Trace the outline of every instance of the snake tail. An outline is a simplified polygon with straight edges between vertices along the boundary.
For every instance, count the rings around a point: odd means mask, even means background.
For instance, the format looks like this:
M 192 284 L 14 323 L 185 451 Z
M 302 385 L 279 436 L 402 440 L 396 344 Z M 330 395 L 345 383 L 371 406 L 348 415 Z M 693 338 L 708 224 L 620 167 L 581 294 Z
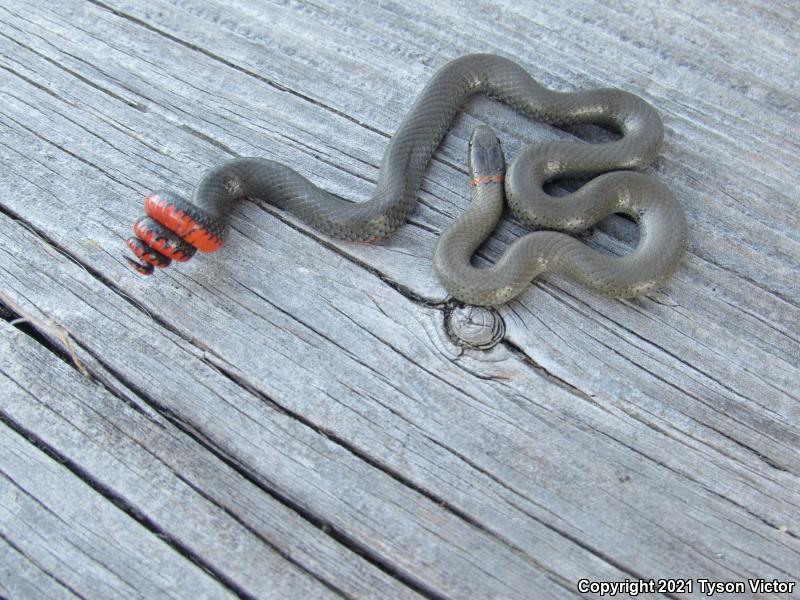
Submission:
M 167 191 L 159 191 L 147 196 L 144 203 L 146 215 L 139 218 L 133 225 L 134 237 L 127 239 L 127 244 L 138 260 L 125 257 L 131 266 L 142 275 L 151 275 L 155 267 L 162 268 L 169 266 L 173 261 L 184 262 L 192 258 L 198 250 L 205 252 L 213 252 L 220 249 L 224 244 L 227 228 L 225 220 L 215 216 L 175 194 Z

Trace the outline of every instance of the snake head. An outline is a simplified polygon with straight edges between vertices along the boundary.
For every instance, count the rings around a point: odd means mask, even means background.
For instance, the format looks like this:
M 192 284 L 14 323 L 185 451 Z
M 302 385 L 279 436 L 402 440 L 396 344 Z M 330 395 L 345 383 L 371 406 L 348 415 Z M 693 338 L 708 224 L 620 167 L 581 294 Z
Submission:
M 498 140 L 492 129 L 485 125 L 479 125 L 473 129 L 469 142 L 468 161 L 471 177 L 473 181 L 481 178 L 502 176 L 505 171 L 504 157 Z

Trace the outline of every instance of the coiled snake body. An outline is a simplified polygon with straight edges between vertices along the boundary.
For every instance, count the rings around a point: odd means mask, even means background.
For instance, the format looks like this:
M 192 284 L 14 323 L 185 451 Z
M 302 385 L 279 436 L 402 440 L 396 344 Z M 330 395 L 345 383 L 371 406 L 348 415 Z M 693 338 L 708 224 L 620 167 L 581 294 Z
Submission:
M 191 203 L 168 191 L 149 195 L 144 204 L 148 216 L 138 220 L 128 245 L 143 262 L 128 261 L 145 275 L 173 260 L 189 260 L 196 250 L 213 251 L 223 244 L 229 214 L 235 201 L 248 196 L 260 198 L 288 211 L 323 234 L 350 241 L 370 241 L 386 236 L 402 225 L 414 208 L 426 167 L 462 104 L 474 94 L 484 94 L 504 102 L 526 116 L 554 124 L 595 123 L 620 131 L 621 139 L 601 144 L 557 142 L 530 146 L 511 162 L 506 176 L 498 140 L 487 126 L 476 127 L 470 142 L 469 160 L 474 199 L 465 213 L 441 235 L 434 254 L 434 266 L 441 281 L 455 298 L 471 304 L 498 305 L 518 295 L 534 277 L 546 271 L 563 273 L 596 290 L 619 298 L 643 293 L 665 282 L 676 270 L 687 241 L 687 226 L 683 211 L 672 193 L 654 178 L 630 170 L 647 166 L 655 157 L 662 139 L 662 122 L 652 107 L 637 96 L 613 88 L 560 94 L 544 88 L 513 61 L 493 55 L 469 55 L 450 62 L 438 70 L 413 105 L 385 150 L 375 191 L 369 202 L 353 203 L 328 193 L 283 164 L 256 158 L 235 158 L 209 170 L 197 186 Z M 636 220 L 640 228 L 639 244 L 631 254 L 619 257 L 599 252 L 563 232 L 582 231 L 613 213 L 624 213 Z M 472 267 L 471 255 L 495 228 L 503 209 L 503 191 L 514 214 L 534 230 L 514 242 L 492 268 Z M 569 197 L 555 199 L 543 190 L 544 183 L 562 178 L 595 177 Z

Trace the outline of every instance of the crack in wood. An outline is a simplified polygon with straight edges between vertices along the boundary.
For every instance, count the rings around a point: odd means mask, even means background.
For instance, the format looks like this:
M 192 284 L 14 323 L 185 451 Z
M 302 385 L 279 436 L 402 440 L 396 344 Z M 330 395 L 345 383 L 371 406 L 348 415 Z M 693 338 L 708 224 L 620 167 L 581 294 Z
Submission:
M 248 593 L 232 580 L 224 573 L 220 571 L 196 554 L 181 541 L 175 538 L 161 528 L 150 518 L 109 487 L 94 478 L 79 465 L 45 442 L 32 431 L 22 426 L 0 410 L 0 422 L 40 450 L 49 457 L 61 464 L 87 485 L 172 548 L 179 554 L 203 570 L 235 595 L 246 600 L 256 600 L 254 596 Z
M 360 541 L 328 521 L 323 517 L 314 513 L 277 489 L 275 485 L 269 482 L 206 435 L 201 429 L 155 399 L 130 381 L 122 374 L 96 356 L 99 362 L 128 388 L 179 430 L 255 486 L 297 514 L 302 518 L 348 549 L 421 595 L 434 600 L 444 599 L 441 594 L 412 575 L 399 570 L 379 554 Z M 309 421 L 303 417 L 284 408 L 245 381 L 215 365 L 216 370 L 241 387 L 256 396 L 261 398 L 286 415 L 293 418 L 364 460 L 360 453 L 350 450 L 347 443 Z M 371 461 L 365 461 L 390 476 L 392 475 Z M 313 577 L 318 578 L 314 573 L 309 572 Z M 329 582 L 321 581 L 327 586 Z
M 410 288 L 392 279 L 375 267 L 353 255 L 347 253 L 334 242 L 310 229 L 305 229 L 288 218 L 282 211 L 263 202 L 255 202 L 257 206 L 289 227 L 301 234 L 311 239 L 373 275 L 404 297 L 420 305 L 442 310 L 451 305 L 451 301 L 424 297 L 415 292 Z
M 80 594 L 71 586 L 49 570 L 33 557 L 28 555 L 24 550 L 17 545 L 0 531 L 0 539 L 12 549 L 33 565 L 47 577 L 55 582 L 60 586 L 76 597 L 82 600 L 88 600 L 86 597 Z
M 107 5 L 97 0 L 87 0 L 92 4 L 144 28 L 182 46 L 204 55 L 228 67 L 254 78 L 263 83 L 280 91 L 288 93 L 304 101 L 319 107 L 370 131 L 388 139 L 390 135 L 316 99 L 286 86 L 271 80 L 259 74 L 234 63 L 202 47 L 182 39 L 150 24 L 143 20 Z
M 201 430 L 147 394 L 114 369 L 81 343 L 80 348 L 92 357 L 137 396 L 180 430 L 252 483 L 317 527 L 335 540 L 391 576 L 425 597 L 433 599 L 445 598 L 441 594 L 411 575 L 398 570 L 381 556 L 355 538 L 343 532 L 319 516 L 312 513 L 266 483 L 258 476 L 207 437 Z M 349 451 L 362 460 L 447 509 L 451 508 L 442 500 L 432 497 L 411 482 L 405 482 L 403 478 L 357 450 L 347 442 L 302 416 L 284 408 L 242 379 L 220 367 L 218 363 L 208 363 L 229 379 L 249 392 L 267 401 L 275 408 Z M 474 525 L 469 516 L 454 509 L 453 514 Z M 159 324 L 188 342 L 194 343 L 163 323 Z M 106 279 L 87 266 L 83 265 L 97 279 Z M 41 233 L 41 239 L 52 246 L 59 246 Z M 109 288 L 116 290 L 114 284 L 104 281 Z M 108 391 L 119 397 L 112 389 Z M 150 315 L 154 320 L 159 321 L 157 317 Z M 125 295 L 119 295 L 131 302 Z M 0 420 L 4 419 L 0 412 Z
M 136 386 L 84 345 L 77 342 L 82 350 L 91 356 L 146 404 L 151 407 L 176 427 L 252 483 L 337 541 L 386 573 L 425 597 L 433 599 L 445 598 L 441 594 L 409 574 L 399 571 L 381 556 L 355 538 L 343 532 L 319 516 L 312 513 L 266 483 L 256 474 L 207 437 L 201 430 Z M 286 409 L 216 363 L 201 359 L 232 381 L 249 392 L 267 401 L 270 405 L 341 446 L 369 464 L 394 478 L 392 473 L 370 458 L 358 452 L 346 442 L 298 414 Z M 55 241 L 31 226 L 30 230 L 46 243 L 54 247 L 80 264 L 93 276 L 101 281 L 137 309 L 142 309 L 103 276 L 59 246 Z M 161 326 L 190 343 L 195 343 L 154 315 L 147 313 Z M 1 205 L 0 211 L 17 220 L 13 214 L 7 213 Z M 423 493 L 412 484 L 411 489 Z M 118 393 L 109 388 L 111 393 L 118 397 Z M 58 347 L 53 346 L 54 351 L 58 351 Z M 212 352 L 207 347 L 202 350 Z M 468 523 L 470 518 L 465 515 Z

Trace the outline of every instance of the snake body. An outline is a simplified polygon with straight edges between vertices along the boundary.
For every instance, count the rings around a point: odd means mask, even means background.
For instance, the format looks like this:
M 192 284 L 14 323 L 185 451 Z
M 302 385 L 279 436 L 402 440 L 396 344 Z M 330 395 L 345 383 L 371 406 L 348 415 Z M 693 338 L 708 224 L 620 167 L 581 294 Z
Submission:
M 385 150 L 374 195 L 366 202 L 352 203 L 323 190 L 284 164 L 259 158 L 235 158 L 210 169 L 195 188 L 191 203 L 170 192 L 156 192 L 145 200 L 147 216 L 137 221 L 129 246 L 143 262 L 129 261 L 140 272 L 147 273 L 174 260 L 188 260 L 197 248 L 210 252 L 222 246 L 230 212 L 237 199 L 258 197 L 289 212 L 323 234 L 349 241 L 370 241 L 387 236 L 403 224 L 414 207 L 428 163 L 462 105 L 473 95 L 484 94 L 501 101 L 528 117 L 558 125 L 594 122 L 621 132 L 621 139 L 601 144 L 558 142 L 530 146 L 512 161 L 506 177 L 501 150 L 493 133 L 486 126 L 476 129 L 470 143 L 470 167 L 473 183 L 473 199 L 467 211 L 441 236 L 434 254 L 434 267 L 444 286 L 455 298 L 471 304 L 498 305 L 519 294 L 534 277 L 545 271 L 561 272 L 598 291 L 620 297 L 643 293 L 665 282 L 675 271 L 687 242 L 687 226 L 683 211 L 672 193 L 654 178 L 630 170 L 648 165 L 655 157 L 663 136 L 662 122 L 653 108 L 641 98 L 620 90 L 608 89 L 565 93 L 555 92 L 541 86 L 520 65 L 499 56 L 479 54 L 458 58 L 439 69 L 417 98 Z M 612 213 L 625 213 L 640 224 L 639 244 L 630 255 L 619 257 L 597 252 L 569 235 L 555 231 L 533 231 L 514 242 L 494 267 L 479 269 L 471 266 L 471 255 L 495 228 L 503 209 L 503 191 L 515 216 L 532 228 L 573 232 L 584 230 Z M 595 177 L 566 199 L 546 195 L 543 184 L 561 178 Z

